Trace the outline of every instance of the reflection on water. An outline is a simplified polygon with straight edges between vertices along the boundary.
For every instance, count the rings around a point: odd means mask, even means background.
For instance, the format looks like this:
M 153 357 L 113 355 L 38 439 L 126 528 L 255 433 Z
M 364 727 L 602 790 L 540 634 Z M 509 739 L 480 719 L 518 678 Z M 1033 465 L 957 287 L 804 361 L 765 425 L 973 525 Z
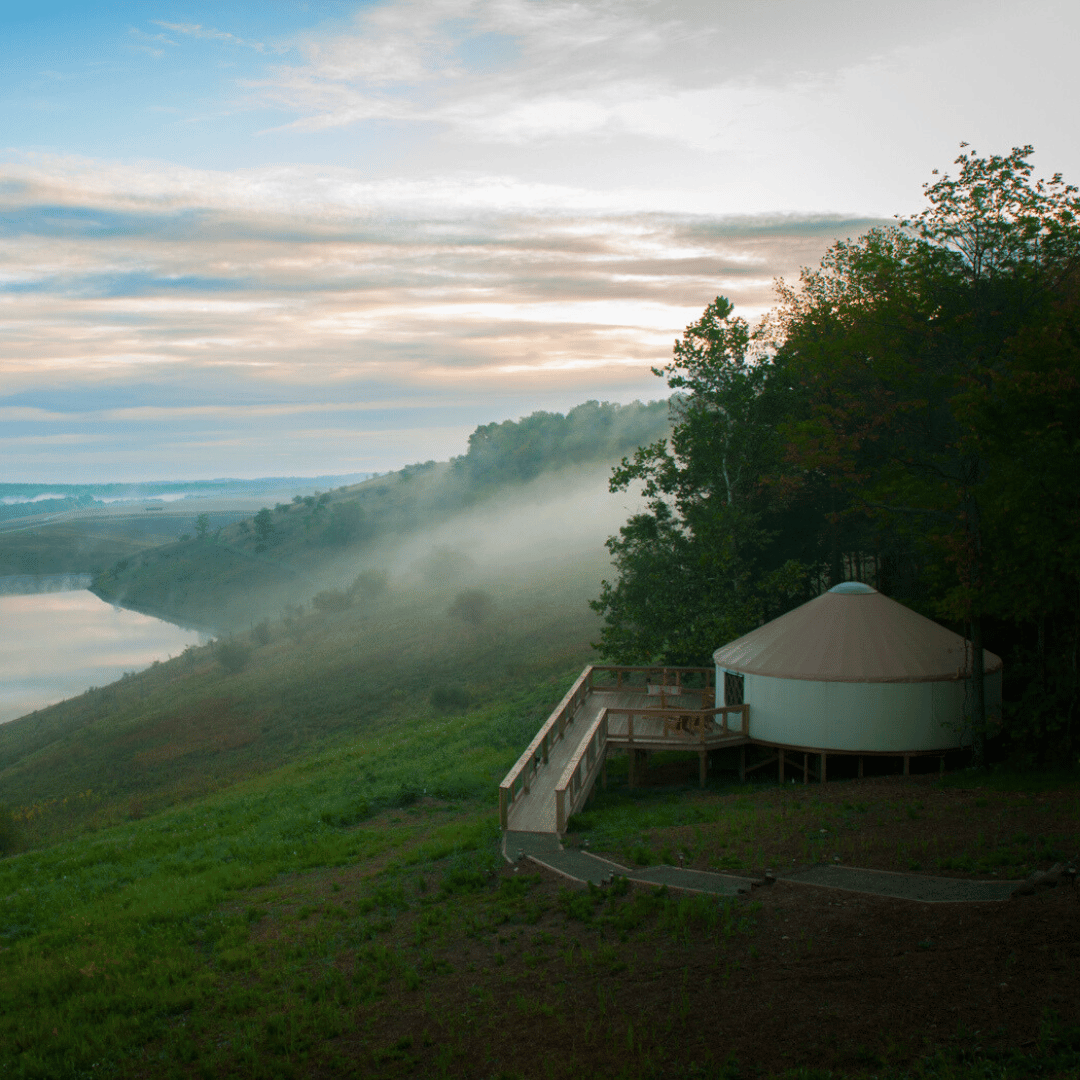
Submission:
M 0 595 L 0 722 L 8 721 L 44 706 L 78 694 L 92 686 L 102 686 L 132 672 L 181 653 L 188 644 L 198 643 L 201 635 L 155 618 L 109 605 L 88 591 L 39 592 L 31 595 Z

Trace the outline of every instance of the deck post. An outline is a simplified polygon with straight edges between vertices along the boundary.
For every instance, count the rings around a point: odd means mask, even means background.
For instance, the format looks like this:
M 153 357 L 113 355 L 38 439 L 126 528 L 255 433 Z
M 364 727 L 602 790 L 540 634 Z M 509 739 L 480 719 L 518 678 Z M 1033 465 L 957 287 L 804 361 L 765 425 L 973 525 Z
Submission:
M 946 755 L 942 754 L 939 759 L 939 775 L 943 776 L 945 771 L 945 756 Z
M 858 759 L 858 778 L 861 779 L 864 777 L 864 760 L 861 754 Z
M 910 775 L 910 755 L 905 754 L 903 760 L 903 774 L 905 777 Z
M 745 782 L 746 776 L 746 750 L 745 743 L 739 747 L 739 778 L 740 782 Z
M 508 805 L 507 790 L 500 786 L 499 795 L 499 808 L 501 829 L 508 830 Z
M 707 750 L 703 749 L 699 752 L 699 786 L 703 788 L 706 786 L 707 758 Z
M 783 784 L 784 780 L 784 752 L 781 747 L 778 751 L 778 779 L 780 784 Z
M 635 785 L 635 762 L 636 752 L 631 744 L 628 750 L 628 788 L 633 789 Z
M 827 754 L 823 751 L 820 756 L 820 783 L 826 783 L 826 764 Z
M 809 770 L 808 763 L 809 753 L 804 751 L 803 772 L 803 783 L 804 785 L 808 783 L 808 776 Z

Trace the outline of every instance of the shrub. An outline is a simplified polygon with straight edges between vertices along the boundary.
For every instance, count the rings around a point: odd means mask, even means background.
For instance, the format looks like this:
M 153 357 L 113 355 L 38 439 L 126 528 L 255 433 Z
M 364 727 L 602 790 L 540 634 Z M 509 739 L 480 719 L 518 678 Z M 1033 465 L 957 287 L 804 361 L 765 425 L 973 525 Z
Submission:
M 223 669 L 229 674 L 235 674 L 243 670 L 251 660 L 253 650 L 247 645 L 234 639 L 229 639 L 218 643 L 215 649 L 216 656 Z
M 450 607 L 448 613 L 452 618 L 456 618 L 475 626 L 479 626 L 488 621 L 494 611 L 494 601 L 487 593 L 479 589 L 469 589 L 458 593 Z
M 325 612 L 333 612 L 345 610 L 351 606 L 352 599 L 349 593 L 331 589 L 319 593 L 313 597 L 312 603 L 319 610 Z
M 471 696 L 464 688 L 453 686 L 438 686 L 432 690 L 430 697 L 431 706 L 441 711 L 462 710 L 467 709 L 471 701 Z
M 388 577 L 384 571 L 372 569 L 361 571 L 357 576 L 348 590 L 350 594 L 362 603 L 372 603 L 378 600 L 388 591 Z
M 258 537 L 261 541 L 268 541 L 274 530 L 274 526 L 272 518 L 272 513 L 269 508 L 263 508 L 253 517 L 253 524 Z

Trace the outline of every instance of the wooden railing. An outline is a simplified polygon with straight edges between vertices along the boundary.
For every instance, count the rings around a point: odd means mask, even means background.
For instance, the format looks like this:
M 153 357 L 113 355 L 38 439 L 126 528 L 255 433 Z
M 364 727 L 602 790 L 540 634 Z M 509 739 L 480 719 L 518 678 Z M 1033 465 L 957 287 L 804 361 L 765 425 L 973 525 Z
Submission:
M 665 736 L 697 738 L 704 743 L 706 736 L 714 734 L 723 737 L 740 735 L 749 737 L 749 705 L 743 704 L 699 710 L 663 708 L 652 709 L 610 708 L 605 711 L 610 717 L 627 716 L 627 741 L 632 744 L 634 740 L 634 716 L 663 720 Z M 729 719 L 734 713 L 739 715 L 738 729 L 733 729 Z
M 555 790 L 556 810 L 556 830 L 559 835 L 565 833 L 569 816 L 580 809 L 604 763 L 608 731 L 608 710 L 604 709 L 586 732 L 576 754 L 568 764 Z
M 644 689 L 645 681 L 659 679 L 657 685 L 669 692 L 682 694 L 707 692 L 714 686 L 715 668 L 598 665 L 594 665 L 590 668 L 592 673 L 591 688 L 596 691 L 629 689 L 640 687 Z M 683 686 L 683 678 L 689 675 L 704 675 L 705 687 Z M 616 678 L 614 684 L 598 682 L 594 676 L 600 673 L 615 673 Z M 640 681 L 630 679 L 634 675 L 644 676 Z
M 507 829 L 510 808 L 518 798 L 527 793 L 539 767 L 547 764 L 551 748 L 557 741 L 565 737 L 567 727 L 591 690 L 591 677 L 593 669 L 591 665 L 586 667 L 504 779 L 500 785 L 499 799 L 501 828 Z
M 646 666 L 588 665 L 583 671 L 500 785 L 500 820 L 502 829 L 508 829 L 510 809 L 519 798 L 528 793 L 539 768 L 547 764 L 552 747 L 566 735 L 567 728 L 590 693 L 614 690 L 645 690 L 648 681 L 658 688 L 659 709 L 633 710 L 637 713 L 678 717 L 723 715 L 723 731 L 728 733 L 727 714 L 746 708 L 740 705 L 712 710 L 703 706 L 713 702 L 715 669 Z M 608 737 L 607 720 L 603 725 L 603 736 L 596 735 L 601 729 L 599 718 L 582 739 L 582 744 L 562 778 L 567 785 L 556 797 L 561 833 L 565 829 L 565 821 L 581 791 L 587 792 L 597 771 L 602 765 Z M 699 710 L 665 709 L 669 696 L 699 695 L 703 708 Z M 684 686 L 686 676 L 703 677 L 704 686 Z M 613 674 L 614 683 L 596 679 Z M 609 713 L 626 713 L 632 710 L 612 709 Z M 748 727 L 744 711 L 743 732 Z M 584 770 L 578 773 L 584 761 Z

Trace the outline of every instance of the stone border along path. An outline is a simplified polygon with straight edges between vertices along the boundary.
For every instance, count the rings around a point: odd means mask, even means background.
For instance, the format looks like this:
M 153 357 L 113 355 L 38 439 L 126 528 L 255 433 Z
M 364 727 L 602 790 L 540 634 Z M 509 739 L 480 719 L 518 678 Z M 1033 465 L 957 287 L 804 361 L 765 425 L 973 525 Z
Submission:
M 666 866 L 632 869 L 578 849 L 564 849 L 555 834 L 508 831 L 503 836 L 503 856 L 511 863 L 528 859 L 573 881 L 604 885 L 617 875 L 636 882 L 730 897 L 748 893 L 768 880 Z M 958 902 L 993 902 L 1007 900 L 1022 883 L 1014 881 L 975 881 L 845 867 L 833 864 L 815 866 L 788 874 L 780 874 L 774 879 L 792 884 L 807 885 L 927 903 Z

